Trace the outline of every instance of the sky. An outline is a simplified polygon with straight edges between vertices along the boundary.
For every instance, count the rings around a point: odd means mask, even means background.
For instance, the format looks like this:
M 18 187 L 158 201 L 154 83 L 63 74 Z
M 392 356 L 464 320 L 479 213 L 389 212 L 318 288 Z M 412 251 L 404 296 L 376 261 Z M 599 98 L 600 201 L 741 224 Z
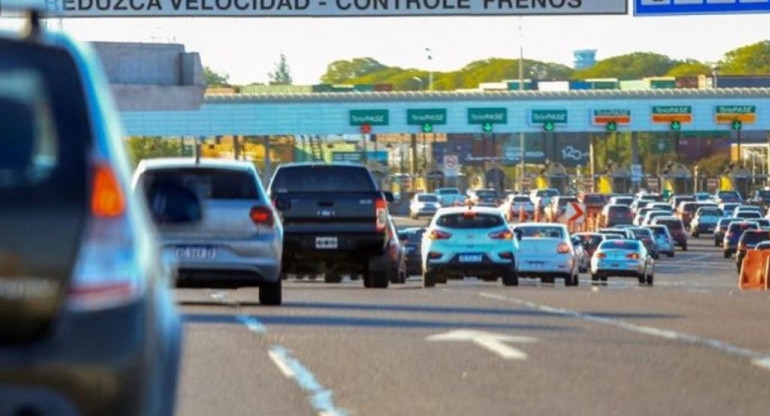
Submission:
M 295 84 L 317 84 L 328 64 L 336 60 L 368 56 L 387 65 L 441 71 L 456 70 L 475 60 L 494 57 L 517 58 L 522 38 L 525 58 L 572 65 L 574 49 L 596 49 L 598 59 L 639 51 L 662 53 L 677 59 L 692 58 L 707 62 L 718 61 L 728 50 L 770 38 L 767 14 L 673 17 L 593 16 L 549 17 L 541 16 L 471 17 L 307 18 L 144 18 L 62 19 L 62 27 L 79 39 L 95 41 L 168 42 L 183 43 L 188 51 L 199 52 L 204 65 L 229 75 L 232 83 L 266 82 L 281 53 L 286 55 Z M 426 59 L 425 47 L 431 48 L 432 61 Z

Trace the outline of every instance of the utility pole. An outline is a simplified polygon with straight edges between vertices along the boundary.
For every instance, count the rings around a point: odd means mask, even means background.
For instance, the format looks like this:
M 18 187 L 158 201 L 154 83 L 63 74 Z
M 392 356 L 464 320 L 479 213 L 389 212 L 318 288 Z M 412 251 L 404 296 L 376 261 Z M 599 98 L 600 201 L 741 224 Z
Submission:
M 526 164 L 525 163 L 525 134 L 522 127 L 520 130 L 519 135 L 520 157 L 519 191 L 524 192 L 524 187 L 523 185 L 524 181 Z M 518 64 L 519 82 L 518 88 L 520 93 L 524 91 L 523 60 L 523 40 L 522 17 L 519 15 L 519 33 L 520 37 L 519 60 Z

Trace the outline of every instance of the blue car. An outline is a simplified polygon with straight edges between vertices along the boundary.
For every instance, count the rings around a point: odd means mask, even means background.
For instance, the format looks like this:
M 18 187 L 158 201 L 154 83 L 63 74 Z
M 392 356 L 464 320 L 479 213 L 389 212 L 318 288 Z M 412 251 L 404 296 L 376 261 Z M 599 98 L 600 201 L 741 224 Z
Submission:
M 23 35 L 0 34 L 0 230 L 0 415 L 173 415 L 182 332 L 170 287 L 172 272 L 161 260 L 150 213 L 143 198 L 131 192 L 129 164 L 122 143 L 121 125 L 108 95 L 109 89 L 95 56 L 90 49 L 60 34 L 43 33 L 38 15 L 28 16 L 29 32 Z M 182 191 L 176 201 L 194 209 L 199 202 Z M 195 222 L 198 214 L 187 219 Z

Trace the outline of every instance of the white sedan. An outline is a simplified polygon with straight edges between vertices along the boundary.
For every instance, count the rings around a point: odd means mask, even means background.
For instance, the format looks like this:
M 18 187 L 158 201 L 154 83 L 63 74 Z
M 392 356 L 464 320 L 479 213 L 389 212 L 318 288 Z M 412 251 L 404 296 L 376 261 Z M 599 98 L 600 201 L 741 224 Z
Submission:
M 654 278 L 654 261 L 642 243 L 636 240 L 614 240 L 602 242 L 594 253 L 591 260 L 591 276 L 594 283 L 601 281 L 606 282 L 607 277 L 613 276 L 637 278 L 640 284 L 652 286 Z
M 579 282 L 579 266 L 567 227 L 561 224 L 541 223 L 519 224 L 512 228 L 519 242 L 518 265 L 519 277 L 540 278 L 543 283 L 553 283 L 555 278 L 563 278 L 566 286 L 577 286 Z

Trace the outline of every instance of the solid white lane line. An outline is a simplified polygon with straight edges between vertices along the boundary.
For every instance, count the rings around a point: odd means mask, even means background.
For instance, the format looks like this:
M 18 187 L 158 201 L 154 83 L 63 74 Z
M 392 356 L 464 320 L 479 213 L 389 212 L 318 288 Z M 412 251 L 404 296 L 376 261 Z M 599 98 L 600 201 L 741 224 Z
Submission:
M 281 372 L 286 378 L 291 378 L 295 377 L 295 374 L 291 368 L 287 365 L 282 356 L 274 351 L 268 351 L 269 356 L 273 362 L 278 368 Z
M 749 359 L 752 364 L 763 369 L 770 371 L 770 356 L 751 350 L 717 340 L 676 331 L 633 324 L 623 320 L 599 316 L 561 308 L 556 308 L 524 300 L 491 293 L 482 292 L 478 295 L 485 298 L 507 302 L 548 313 L 558 315 L 575 318 L 589 322 L 609 325 L 617 327 L 633 332 L 663 338 L 669 340 L 689 343 L 708 347 L 712 349 L 742 358 Z
M 290 351 L 279 345 L 274 345 L 270 350 L 274 362 L 278 367 L 285 366 L 292 374 L 291 378 L 295 380 L 302 390 L 309 394 L 311 406 L 318 412 L 319 416 L 347 416 L 347 412 L 334 406 L 333 400 L 333 391 L 326 389 L 318 382 L 313 373 L 300 362 L 296 358 L 292 357 Z

